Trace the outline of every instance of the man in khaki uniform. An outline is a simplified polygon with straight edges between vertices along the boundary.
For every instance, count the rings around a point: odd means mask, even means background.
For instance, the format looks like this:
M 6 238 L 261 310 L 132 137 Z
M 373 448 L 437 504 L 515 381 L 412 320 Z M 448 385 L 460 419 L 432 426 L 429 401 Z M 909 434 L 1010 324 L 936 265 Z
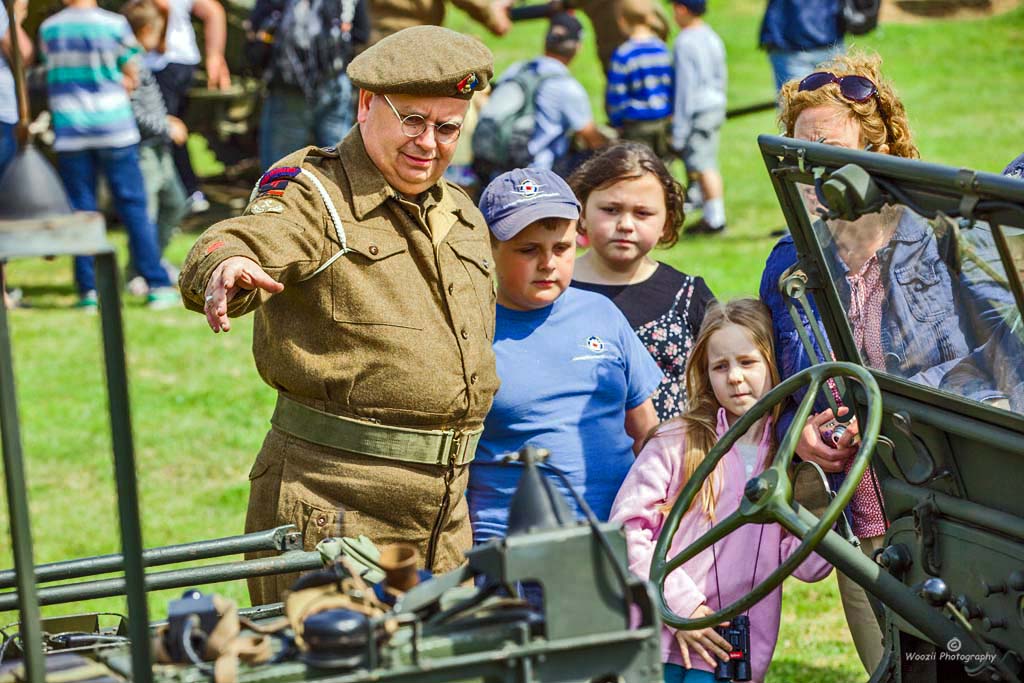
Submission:
M 487 225 L 469 197 L 440 178 L 452 157 L 471 95 L 493 77 L 491 52 L 477 40 L 440 27 L 424 26 L 404 30 L 369 49 L 352 62 L 347 70 L 359 92 L 357 124 L 336 149 L 305 148 L 281 160 L 262 177 L 244 214 L 212 226 L 195 243 L 182 269 L 180 284 L 187 307 L 205 313 L 213 332 L 230 330 L 230 318 L 255 310 L 253 352 L 258 372 L 280 394 L 271 429 L 252 468 L 247 532 L 292 522 L 302 531 L 307 550 L 327 535 L 366 535 L 378 545 L 401 541 L 417 544 L 427 568 L 442 572 L 458 566 L 472 541 L 464 490 L 481 427 L 498 385 L 493 352 L 494 295 Z M 253 604 L 275 601 L 294 576 L 249 580 Z
M 446 12 L 446 0 L 369 0 L 369 9 L 371 24 L 370 44 L 374 44 L 380 40 L 402 29 L 420 25 L 443 25 Z M 507 11 L 512 0 L 451 0 L 452 4 L 467 13 L 470 17 L 484 26 L 494 35 L 501 36 L 508 32 L 511 24 Z

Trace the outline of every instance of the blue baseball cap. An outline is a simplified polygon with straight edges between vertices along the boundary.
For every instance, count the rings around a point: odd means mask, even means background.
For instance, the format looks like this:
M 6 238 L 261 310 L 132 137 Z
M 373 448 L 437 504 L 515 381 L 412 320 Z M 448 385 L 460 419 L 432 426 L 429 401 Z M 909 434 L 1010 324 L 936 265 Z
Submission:
M 492 234 L 500 241 L 507 241 L 534 222 L 546 218 L 560 218 L 574 220 L 579 218 L 581 206 L 574 194 L 565 181 L 551 170 L 527 168 L 509 171 L 500 175 L 488 184 L 481 195 L 479 206 Z

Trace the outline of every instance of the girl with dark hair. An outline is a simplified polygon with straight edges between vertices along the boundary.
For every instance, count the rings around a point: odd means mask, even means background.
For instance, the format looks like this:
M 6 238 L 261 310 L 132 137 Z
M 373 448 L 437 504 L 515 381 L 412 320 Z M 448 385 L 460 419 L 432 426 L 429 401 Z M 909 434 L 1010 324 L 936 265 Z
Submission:
M 684 374 L 688 354 L 702 322 L 707 305 L 714 300 L 714 296 L 702 278 L 684 273 L 651 258 L 649 254 L 655 246 L 670 247 L 676 243 L 684 217 L 683 207 L 684 190 L 671 175 L 665 165 L 647 146 L 636 143 L 623 143 L 608 147 L 593 156 L 570 176 L 569 183 L 583 207 L 577 231 L 589 239 L 590 249 L 577 260 L 572 286 L 606 295 L 618 306 L 666 376 L 652 398 L 659 418 L 662 422 L 684 411 L 686 397 Z

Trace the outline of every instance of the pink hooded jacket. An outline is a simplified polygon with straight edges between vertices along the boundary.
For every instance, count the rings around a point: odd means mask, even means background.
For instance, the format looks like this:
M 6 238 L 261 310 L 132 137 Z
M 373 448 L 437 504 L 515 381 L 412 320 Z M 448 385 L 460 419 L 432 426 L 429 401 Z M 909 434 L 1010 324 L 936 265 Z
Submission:
M 668 575 L 665 582 L 665 598 L 669 607 L 680 616 L 687 617 L 703 603 L 714 611 L 730 604 L 747 593 L 775 569 L 797 548 L 799 541 L 777 524 L 745 525 L 714 545 L 720 585 L 716 581 L 711 547 L 705 550 Z M 645 579 L 649 578 L 654 548 L 666 516 L 659 508 L 677 496 L 684 484 L 685 431 L 681 428 L 660 431 L 643 449 L 623 483 L 613 504 L 610 520 L 622 524 L 627 538 L 630 571 Z M 763 681 L 772 656 L 779 631 L 782 590 L 781 585 L 749 610 L 753 681 Z M 722 486 L 715 513 L 717 520 L 722 520 L 738 509 L 747 479 L 741 455 L 733 448 L 719 462 Z M 670 550 L 671 558 L 700 537 L 712 526 L 696 502 L 684 515 Z M 833 567 L 813 553 L 793 573 L 800 580 L 812 582 L 825 578 Z M 683 665 L 683 659 L 673 629 L 665 626 L 662 635 L 663 662 Z M 759 442 L 757 472 L 763 471 L 768 463 L 771 421 L 767 419 Z M 691 667 L 713 672 L 713 668 L 691 649 Z M 719 409 L 717 430 L 719 438 L 727 431 L 726 410 Z

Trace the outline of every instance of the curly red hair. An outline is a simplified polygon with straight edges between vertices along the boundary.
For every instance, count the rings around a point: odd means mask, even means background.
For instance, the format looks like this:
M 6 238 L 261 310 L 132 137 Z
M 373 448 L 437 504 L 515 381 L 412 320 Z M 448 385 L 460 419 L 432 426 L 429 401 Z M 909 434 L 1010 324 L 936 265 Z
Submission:
M 826 85 L 816 90 L 799 92 L 799 80 L 793 80 L 785 84 L 780 91 L 780 108 L 779 119 L 780 127 L 786 135 L 793 136 L 797 118 L 805 110 L 820 106 L 831 106 L 845 110 L 859 123 L 862 141 L 876 150 L 885 150 L 892 155 L 907 158 L 919 158 L 920 154 L 913 140 L 904 105 L 889 82 L 881 72 L 881 56 L 855 51 L 848 54 L 837 56 L 819 66 L 819 71 L 828 71 L 836 76 L 857 75 L 870 79 L 876 86 L 877 96 L 860 103 L 849 100 L 841 95 L 839 85 L 834 83 Z

